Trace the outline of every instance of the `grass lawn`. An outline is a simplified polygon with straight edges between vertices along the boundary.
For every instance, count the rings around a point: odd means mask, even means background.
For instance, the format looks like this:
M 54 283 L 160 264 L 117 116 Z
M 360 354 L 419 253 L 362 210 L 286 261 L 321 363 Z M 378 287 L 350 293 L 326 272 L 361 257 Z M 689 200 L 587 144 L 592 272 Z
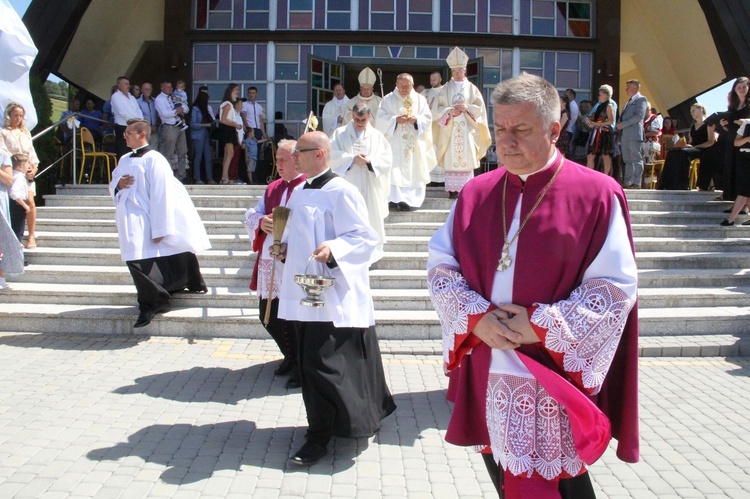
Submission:
M 52 105 L 52 110 L 51 119 L 52 123 L 56 123 L 60 119 L 62 112 L 68 109 L 68 105 L 66 101 L 62 100 L 55 99 L 51 99 Z

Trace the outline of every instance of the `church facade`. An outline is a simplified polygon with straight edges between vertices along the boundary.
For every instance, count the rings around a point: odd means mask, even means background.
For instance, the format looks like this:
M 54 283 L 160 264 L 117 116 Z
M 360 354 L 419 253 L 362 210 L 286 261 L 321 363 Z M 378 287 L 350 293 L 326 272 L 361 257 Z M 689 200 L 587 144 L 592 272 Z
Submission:
M 483 92 L 486 103 L 496 83 L 524 71 L 545 77 L 562 91 L 573 87 L 581 100 L 590 98 L 601 83 L 616 84 L 619 71 L 619 0 L 595 1 L 501 0 L 281 0 L 276 1 L 192 0 L 192 7 L 165 19 L 164 42 L 179 54 L 172 65 L 190 82 L 193 96 L 201 85 L 208 86 L 213 105 L 218 103 L 228 83 L 239 83 L 242 97 L 249 86 L 256 86 L 270 122 L 282 122 L 295 137 L 311 109 L 320 116 L 324 103 L 331 99 L 333 84 L 343 83 L 350 97 L 358 93 L 357 74 L 368 66 L 380 75 L 374 91 L 382 95 L 393 91 L 397 74 L 407 72 L 414 76 L 415 84 L 429 86 L 429 74 L 436 69 L 443 72 L 445 82 L 451 77 L 444 60 L 454 46 L 459 46 L 470 56 L 469 77 Z

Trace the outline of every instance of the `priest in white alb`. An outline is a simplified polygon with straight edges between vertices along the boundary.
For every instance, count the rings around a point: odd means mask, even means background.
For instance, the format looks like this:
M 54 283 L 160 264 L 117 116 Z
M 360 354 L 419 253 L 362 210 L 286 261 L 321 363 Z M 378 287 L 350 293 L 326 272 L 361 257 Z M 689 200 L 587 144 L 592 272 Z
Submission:
M 114 171 L 109 188 L 115 204 L 115 214 L 122 260 L 126 262 L 136 288 L 140 313 L 134 327 L 142 327 L 150 323 L 155 314 L 171 310 L 171 294 L 187 291 L 204 294 L 207 290 L 195 253 L 211 247 L 203 224 L 184 186 L 174 177 L 170 164 L 164 156 L 148 147 L 151 127 L 148 121 L 141 119 L 130 119 L 124 133 L 127 146 L 133 151 L 123 155 Z
M 333 88 L 334 97 L 325 104 L 322 114 L 323 127 L 323 131 L 330 137 L 336 129 L 344 124 L 344 117 L 346 113 L 346 105 L 349 100 L 345 93 L 345 90 L 342 84 L 336 83 Z
M 425 98 L 413 89 L 413 77 L 405 72 L 397 77 L 396 89 L 384 97 L 379 108 L 376 126 L 386 137 L 391 145 L 393 156 L 393 166 L 391 170 L 391 184 L 389 200 L 389 207 L 397 211 L 410 211 L 421 206 L 425 198 L 427 184 L 430 180 L 429 174 L 436 164 L 435 154 L 432 141 L 432 114 Z
M 427 101 L 434 118 L 438 110 L 438 98 L 442 89 L 442 72 L 435 70 L 430 75 L 430 87 L 423 90 L 421 94 Z M 430 171 L 430 182 L 428 186 L 445 186 L 445 170 L 439 163 Z M 433 120 L 433 148 L 437 147 L 438 142 L 439 126 Z
M 360 87 L 359 94 L 349 100 L 346 104 L 346 111 L 343 123 L 345 125 L 352 121 L 352 111 L 355 105 L 359 103 L 365 103 L 370 111 L 370 124 L 375 126 L 378 109 L 381 101 L 381 97 L 373 93 L 374 85 L 376 81 L 376 75 L 368 66 L 359 73 L 358 79 Z
M 469 59 L 466 53 L 456 46 L 446 60 L 452 72 L 452 79 L 443 86 L 439 94 L 437 109 L 434 113 L 435 120 L 438 125 L 436 152 L 438 162 L 445 170 L 445 189 L 454 200 L 463 187 L 474 175 L 474 170 L 480 166 L 480 162 L 493 142 L 488 127 L 488 118 L 485 103 L 480 90 L 466 78 L 466 67 Z
M 347 125 L 336 130 L 331 141 L 332 152 L 331 165 L 333 171 L 355 186 L 364 197 L 368 212 L 368 220 L 380 239 L 372 259 L 373 263 L 381 258 L 386 240 L 385 234 L 384 221 L 388 214 L 388 198 L 390 190 L 390 172 L 392 164 L 391 146 L 381 132 L 370 125 L 371 111 L 366 103 L 360 101 L 352 109 L 352 121 Z

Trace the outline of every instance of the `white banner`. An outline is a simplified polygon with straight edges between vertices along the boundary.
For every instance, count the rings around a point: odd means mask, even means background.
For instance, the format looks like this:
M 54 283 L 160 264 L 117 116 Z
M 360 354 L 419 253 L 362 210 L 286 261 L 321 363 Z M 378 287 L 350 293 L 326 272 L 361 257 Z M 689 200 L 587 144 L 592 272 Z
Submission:
M 38 52 L 25 26 L 17 13 L 7 0 L 0 0 L 0 104 L 4 114 L 5 107 L 11 102 L 17 102 L 24 106 L 27 129 L 32 130 L 38 121 L 31 95 L 29 84 L 29 71 Z

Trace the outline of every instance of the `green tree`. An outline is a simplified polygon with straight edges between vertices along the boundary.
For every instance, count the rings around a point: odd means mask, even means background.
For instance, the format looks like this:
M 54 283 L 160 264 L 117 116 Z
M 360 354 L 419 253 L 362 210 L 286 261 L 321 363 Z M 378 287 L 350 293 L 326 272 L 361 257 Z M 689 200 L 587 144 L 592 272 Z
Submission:
M 36 126 L 31 132 L 32 136 L 42 131 L 51 125 L 52 104 L 49 96 L 46 91 L 46 85 L 40 81 L 37 77 L 32 76 L 30 79 L 30 87 L 33 103 L 37 114 L 38 122 Z M 53 132 L 49 132 L 34 141 L 34 147 L 40 161 L 40 169 L 44 168 L 56 160 L 58 155 Z M 55 87 L 59 88 L 56 84 Z

